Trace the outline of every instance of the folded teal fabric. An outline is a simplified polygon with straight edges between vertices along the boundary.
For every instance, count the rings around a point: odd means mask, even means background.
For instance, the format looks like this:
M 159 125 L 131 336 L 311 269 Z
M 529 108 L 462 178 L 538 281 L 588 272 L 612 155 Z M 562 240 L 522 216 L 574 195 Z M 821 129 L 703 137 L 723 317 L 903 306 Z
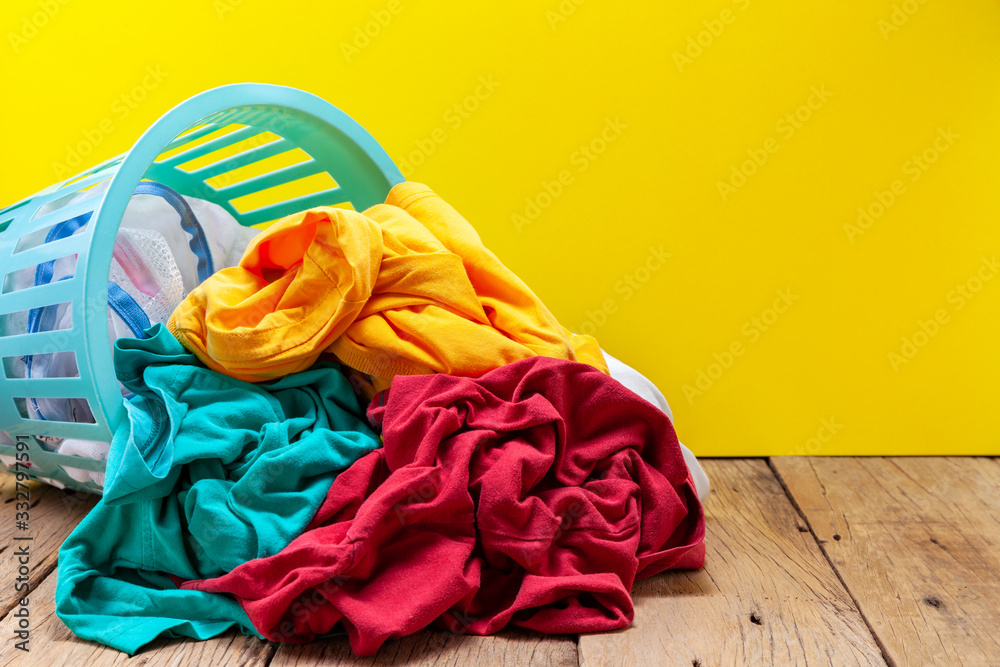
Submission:
M 335 363 L 319 362 L 308 370 L 265 384 L 249 384 L 207 369 L 159 323 L 146 331 L 148 339 L 119 339 L 113 360 L 119 381 L 136 395 L 127 404 L 127 418 L 116 431 L 110 448 L 104 496 L 60 548 L 56 600 L 57 615 L 80 638 L 96 641 L 132 654 L 159 635 L 205 639 L 235 626 L 245 633 L 258 635 L 238 603 L 227 595 L 177 589 L 180 580 L 215 578 L 248 561 L 275 555 L 303 531 L 326 496 L 338 473 L 380 446 L 349 384 Z

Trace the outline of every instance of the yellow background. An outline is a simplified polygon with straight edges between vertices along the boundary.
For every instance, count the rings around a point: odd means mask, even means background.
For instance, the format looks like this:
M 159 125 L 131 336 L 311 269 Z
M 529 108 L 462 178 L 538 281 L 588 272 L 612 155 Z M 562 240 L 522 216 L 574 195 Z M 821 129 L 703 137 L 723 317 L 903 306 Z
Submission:
M 1000 280 L 989 280 L 959 309 L 957 292 L 1000 247 L 1000 4 L 984 1 L 806 3 L 715 0 L 682 3 L 594 0 L 436 2 L 409 0 L 321 3 L 255 0 L 173 1 L 158 10 L 144 3 L 72 0 L 5 0 L 0 11 L 1 134 L 0 205 L 13 202 L 56 181 L 74 146 L 94 147 L 83 167 L 126 150 L 145 128 L 173 105 L 207 88 L 231 82 L 256 81 L 293 85 L 327 98 L 363 124 L 402 166 L 406 176 L 433 186 L 478 228 L 487 245 L 528 282 L 568 327 L 593 331 L 607 350 L 646 373 L 663 389 L 674 410 L 679 435 L 699 455 L 1000 453 L 1000 426 L 995 418 L 1000 370 Z M 898 179 L 902 194 L 853 243 L 846 228 Z M 905 364 L 889 358 L 941 309 L 945 320 Z M 767 160 L 724 198 L 718 184 L 767 145 Z M 913 161 L 950 128 L 953 140 L 914 182 Z M 644 273 L 651 246 L 671 254 L 660 270 Z M 768 312 L 781 289 L 797 297 L 784 313 Z M 741 353 L 725 368 L 711 365 L 736 343 Z M 545 187 L 563 174 L 562 192 L 547 200 Z M 755 337 L 755 317 L 772 323 Z M 621 128 L 597 140 L 616 118 Z M 525 198 L 547 205 L 534 212 Z M 578 151 L 593 142 L 591 158 Z

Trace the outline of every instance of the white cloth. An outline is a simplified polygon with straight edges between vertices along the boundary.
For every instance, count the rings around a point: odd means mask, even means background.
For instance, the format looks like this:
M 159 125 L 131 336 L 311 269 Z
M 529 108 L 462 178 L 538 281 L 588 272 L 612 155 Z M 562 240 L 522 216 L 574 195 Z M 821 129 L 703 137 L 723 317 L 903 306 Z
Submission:
M 611 376 L 632 392 L 659 408 L 673 421 L 672 411 L 661 391 L 648 379 L 640 373 L 602 350 L 606 362 Z M 680 445 L 684 459 L 695 485 L 700 500 L 704 502 L 710 492 L 710 482 L 701 465 L 691 450 L 681 443 Z
M 106 442 L 71 439 L 67 438 L 60 443 L 56 450 L 59 455 L 77 456 L 95 460 L 107 460 L 110 444 Z M 69 476 L 78 481 L 85 482 L 91 481 L 103 488 L 106 473 L 79 469 L 62 465 L 64 470 Z
M 198 258 L 189 247 L 190 235 L 181 227 L 179 214 L 161 197 L 143 194 L 132 197 L 121 222 L 121 229 L 149 230 L 164 235 L 183 280 L 183 295 L 189 293 L 200 283 L 197 272 Z M 260 230 L 241 226 L 224 208 L 210 202 L 189 197 L 184 197 L 202 228 L 208 244 L 215 271 L 237 265 L 249 243 Z

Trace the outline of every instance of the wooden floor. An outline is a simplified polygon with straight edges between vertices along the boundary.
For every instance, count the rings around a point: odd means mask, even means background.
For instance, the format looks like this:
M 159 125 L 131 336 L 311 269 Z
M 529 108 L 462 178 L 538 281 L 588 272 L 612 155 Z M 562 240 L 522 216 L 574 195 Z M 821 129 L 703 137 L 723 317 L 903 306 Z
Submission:
M 632 627 L 618 632 L 579 636 L 549 636 L 513 631 L 489 639 L 428 632 L 386 644 L 374 658 L 354 658 L 344 638 L 302 647 L 277 645 L 233 633 L 206 642 L 160 641 L 131 660 L 119 652 L 74 638 L 53 613 L 57 548 L 94 501 L 40 486 L 33 494 L 31 516 L 33 541 L 30 654 L 14 650 L 16 557 L 12 482 L 6 477 L 0 482 L 5 511 L 0 516 L 0 608 L 0 665 L 191 665 L 226 664 L 260 666 L 329 665 L 683 665 L 689 667 L 740 664 L 1000 665 L 1000 460 L 959 458 L 787 458 L 704 461 L 714 488 L 707 502 L 707 564 L 702 571 L 663 574 L 638 583 L 633 592 L 637 607 Z

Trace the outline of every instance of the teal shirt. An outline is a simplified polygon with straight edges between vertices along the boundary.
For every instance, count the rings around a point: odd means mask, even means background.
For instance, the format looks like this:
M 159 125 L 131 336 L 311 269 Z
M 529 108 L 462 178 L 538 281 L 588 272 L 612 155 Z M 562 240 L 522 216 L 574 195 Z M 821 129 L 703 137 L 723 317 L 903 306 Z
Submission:
M 336 475 L 379 445 L 350 386 L 335 363 L 319 362 L 308 370 L 267 384 L 249 384 L 207 369 L 159 323 L 147 331 L 148 339 L 119 339 L 113 360 L 119 381 L 136 395 L 126 404 L 127 417 L 116 431 L 109 451 L 104 496 L 64 542 L 59 552 L 56 606 L 58 616 L 80 638 L 96 641 L 132 654 L 159 635 L 206 639 L 237 625 L 245 634 L 257 634 L 239 604 L 231 596 L 178 589 L 172 577 L 182 580 L 214 578 L 247 561 L 276 554 L 303 531 L 323 501 Z

